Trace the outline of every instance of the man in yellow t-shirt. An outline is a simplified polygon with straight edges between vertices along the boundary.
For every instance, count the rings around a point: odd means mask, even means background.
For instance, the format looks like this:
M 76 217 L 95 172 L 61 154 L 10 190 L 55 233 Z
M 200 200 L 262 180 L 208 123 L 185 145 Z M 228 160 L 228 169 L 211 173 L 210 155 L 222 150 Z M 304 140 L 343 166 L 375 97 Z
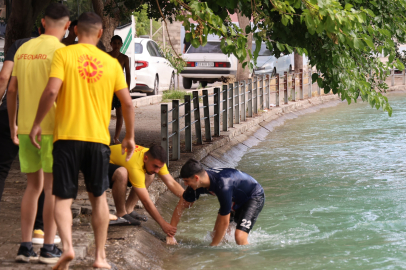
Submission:
M 79 40 L 78 44 L 73 45 L 60 49 L 55 52 L 48 83 L 41 98 L 39 107 L 30 136 L 31 142 L 38 147 L 35 138 L 41 136 L 41 128 L 40 124 L 57 97 L 57 107 L 55 113 L 54 144 L 53 156 L 54 160 L 53 170 L 54 178 L 53 193 L 56 197 L 55 202 L 55 217 L 63 244 L 63 254 L 54 269 L 68 269 L 70 262 L 74 257 L 71 228 L 72 220 L 71 205 L 77 194 L 79 170 L 83 172 L 86 187 L 93 210 L 92 221 L 95 236 L 96 250 L 95 260 L 93 264 L 93 268 L 111 268 L 106 259 L 104 247 L 107 236 L 109 211 L 106 198 L 105 191 L 109 186 L 109 181 L 107 176 L 110 152 L 109 146 L 110 140 L 108 126 L 110 119 L 110 108 L 114 92 L 122 103 L 126 134 L 122 144 L 122 152 L 127 149 L 127 160 L 131 157 L 135 147 L 134 138 L 134 112 L 131 98 L 120 66 L 117 60 L 100 50 L 96 46 L 103 32 L 101 18 L 93 12 L 87 12 L 80 15 L 78 19 L 78 25 L 74 28 Z
M 29 40 L 20 47 L 15 54 L 13 71 L 8 91 L 8 108 L 11 137 L 14 143 L 19 145 L 19 155 L 21 171 L 27 174 L 27 187 L 23 196 L 21 206 L 21 228 L 22 242 L 17 254 L 16 261 L 23 262 L 38 260 L 44 263 L 56 263 L 62 253 L 54 244 L 56 228 L 54 213 L 55 198 L 52 193 L 53 183 L 53 177 L 52 173 L 53 159 L 52 155 L 55 106 L 54 101 L 50 105 L 50 109 L 41 125 L 44 135 L 39 143 L 42 149 L 35 148 L 31 143 L 28 135 L 32 127 L 42 93 L 48 81 L 52 60 L 57 49 L 65 47 L 60 41 L 69 26 L 69 11 L 64 5 L 55 3 L 48 6 L 45 11 L 45 15 L 41 22 L 45 28 L 45 33 L 39 37 Z M 44 229 L 44 245 L 40 252 L 39 258 L 32 248 L 32 231 L 37 210 L 37 203 L 43 188 L 45 193 L 45 200 L 43 212 Z M 18 128 L 16 124 L 17 100 L 17 91 L 19 97 L 18 120 Z
M 111 226 L 115 224 L 119 225 L 128 221 L 130 224 L 137 225 L 141 223 L 135 219 L 146 220 L 140 215 L 133 210 L 139 198 L 147 211 L 161 227 L 166 234 L 172 237 L 176 231 L 169 223 L 164 220 L 151 200 L 147 189 L 157 173 L 159 176 L 172 193 L 179 197 L 183 194 L 184 190 L 179 183 L 175 181 L 169 172 L 166 165 L 167 157 L 165 149 L 157 145 L 153 145 L 149 148 L 145 148 L 141 146 L 137 145 L 131 158 L 127 163 L 125 156 L 121 153 L 121 149 L 120 145 L 110 146 L 111 153 L 110 157 L 109 172 L 110 187 L 112 188 L 112 192 L 119 220 L 110 222 Z M 127 186 L 132 186 L 128 199 L 126 201 L 126 194 Z

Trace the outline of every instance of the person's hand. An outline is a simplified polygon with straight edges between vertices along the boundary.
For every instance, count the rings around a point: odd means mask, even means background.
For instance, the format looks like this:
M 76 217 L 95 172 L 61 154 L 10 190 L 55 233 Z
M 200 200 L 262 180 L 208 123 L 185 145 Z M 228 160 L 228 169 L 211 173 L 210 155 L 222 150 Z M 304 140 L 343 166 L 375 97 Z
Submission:
M 176 232 L 177 228 L 173 226 L 166 222 L 165 222 L 162 227 L 162 230 L 166 233 L 168 237 L 174 237 L 174 236 Z
M 169 245 L 176 245 L 178 244 L 175 238 L 174 237 L 170 237 L 168 235 L 166 238 L 166 244 Z
M 11 128 L 10 129 L 11 138 L 13 142 L 15 145 L 19 145 L 18 131 L 18 127 L 17 125 L 13 125 L 15 126 Z
M 29 135 L 29 137 L 31 141 L 32 144 L 39 149 L 40 149 L 40 145 L 37 143 L 41 141 L 41 135 L 42 131 L 40 125 L 38 125 L 34 124 Z
M 122 154 L 123 156 L 125 152 L 127 152 L 126 161 L 127 163 L 129 160 L 132 156 L 134 152 L 135 148 L 135 143 L 133 139 L 129 139 L 126 137 L 125 137 L 122 142 Z

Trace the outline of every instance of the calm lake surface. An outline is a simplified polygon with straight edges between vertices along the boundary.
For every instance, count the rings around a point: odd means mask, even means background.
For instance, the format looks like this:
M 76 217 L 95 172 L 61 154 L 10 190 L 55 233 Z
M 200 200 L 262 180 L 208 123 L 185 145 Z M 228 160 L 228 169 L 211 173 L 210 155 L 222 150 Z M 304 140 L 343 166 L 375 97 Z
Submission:
M 402 94 L 390 94 L 389 98 L 394 111 L 392 118 L 362 102 L 349 106 L 345 103 L 287 121 L 268 135 L 267 139 L 247 152 L 239 163 L 238 169 L 247 172 L 259 181 L 264 188 L 266 196 L 266 203 L 249 238 L 251 245 L 243 247 L 237 246 L 233 239 L 214 248 L 207 246 L 211 241 L 209 232 L 213 229 L 219 205 L 216 197 L 210 196 L 202 197 L 191 209 L 186 211 L 178 228 L 177 239 L 180 244 L 170 249 L 173 255 L 165 262 L 164 269 L 339 269 L 406 269 L 406 96 Z

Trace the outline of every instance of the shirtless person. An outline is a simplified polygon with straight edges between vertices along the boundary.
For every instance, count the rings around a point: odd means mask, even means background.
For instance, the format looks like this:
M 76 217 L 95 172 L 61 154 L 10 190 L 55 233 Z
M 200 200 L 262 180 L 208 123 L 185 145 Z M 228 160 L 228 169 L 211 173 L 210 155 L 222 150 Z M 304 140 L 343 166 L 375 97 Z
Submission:
M 238 245 L 248 245 L 248 235 L 255 223 L 259 214 L 261 211 L 265 202 L 264 191 L 260 184 L 251 176 L 236 169 L 228 168 L 204 169 L 200 162 L 190 158 L 181 169 L 180 176 L 186 185 L 188 186 L 174 211 L 171 221 L 171 225 L 176 227 L 180 220 L 182 214 L 185 209 L 190 207 L 198 199 L 201 194 L 209 194 L 217 196 L 220 206 L 214 228 L 213 233 L 213 238 L 210 246 L 215 246 L 219 245 L 225 235 L 230 222 L 230 218 L 237 223 L 235 234 L 235 240 Z M 174 237 L 167 236 L 167 244 L 177 244 Z
M 107 53 L 111 55 L 111 56 L 117 59 L 122 67 L 125 71 L 128 88 L 130 87 L 131 79 L 129 64 L 129 58 L 125 55 L 120 52 L 120 50 L 123 44 L 121 37 L 117 35 L 112 37 L 110 44 L 113 50 Z M 113 144 L 120 144 L 119 137 L 123 123 L 123 118 L 121 105 L 120 101 L 114 93 L 112 105 L 112 110 L 116 108 L 116 127 L 115 134 L 113 138 Z

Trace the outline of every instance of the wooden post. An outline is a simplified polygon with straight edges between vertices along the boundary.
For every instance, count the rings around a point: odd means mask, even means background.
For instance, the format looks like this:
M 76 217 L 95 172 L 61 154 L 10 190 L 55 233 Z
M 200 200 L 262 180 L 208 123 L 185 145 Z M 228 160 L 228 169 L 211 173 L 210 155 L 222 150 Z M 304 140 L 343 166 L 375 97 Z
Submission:
M 190 95 L 186 95 L 184 96 L 185 104 L 185 150 L 188 152 L 192 152 L 192 136 L 191 117 L 191 97 Z
M 223 85 L 223 120 L 223 131 L 228 131 L 228 90 L 227 85 Z
M 195 124 L 195 131 L 197 139 L 197 144 L 203 144 L 202 136 L 201 131 L 200 113 L 199 102 L 199 96 L 198 91 L 193 91 L 192 93 L 193 97 L 193 101 Z
M 284 75 L 284 104 L 288 104 L 288 86 L 287 73 L 285 70 Z
M 275 80 L 276 86 L 276 104 L 275 104 L 278 108 L 280 104 L 280 78 L 279 74 L 276 74 Z
M 205 127 L 205 138 L 208 142 L 212 141 L 211 131 L 210 120 L 210 115 L 209 108 L 210 110 L 209 103 L 208 90 L 204 89 L 206 90 L 202 90 L 203 96 L 203 104 L 204 110 L 203 108 L 204 113 Z
M 179 116 L 179 100 L 172 100 L 172 109 L 173 107 L 172 116 L 172 131 L 174 134 L 172 137 L 172 159 L 175 160 L 179 160 L 180 158 L 180 134 L 179 129 L 180 131 Z

